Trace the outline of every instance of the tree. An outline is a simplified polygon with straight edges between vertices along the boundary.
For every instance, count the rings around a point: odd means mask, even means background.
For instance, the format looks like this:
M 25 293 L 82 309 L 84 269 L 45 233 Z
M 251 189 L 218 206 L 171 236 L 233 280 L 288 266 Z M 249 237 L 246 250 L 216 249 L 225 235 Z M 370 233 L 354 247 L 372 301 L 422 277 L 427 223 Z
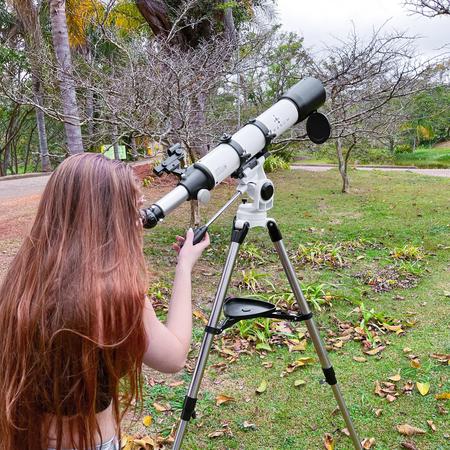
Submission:
M 68 149 L 70 154 L 76 154 L 84 151 L 83 146 L 79 112 L 73 75 L 72 58 L 69 43 L 66 14 L 66 0 L 50 0 L 50 16 L 52 28 L 52 37 L 55 54 L 58 66 L 57 73 L 61 96 L 61 100 L 64 117 L 64 125 Z
M 409 8 L 412 12 L 428 17 L 435 17 L 441 15 L 450 15 L 450 0 L 404 0 L 404 5 Z
M 352 150 L 362 141 L 380 135 L 382 131 L 390 129 L 387 125 L 393 121 L 396 113 L 389 105 L 393 100 L 413 95 L 426 87 L 429 74 L 432 73 L 432 63 L 420 62 L 414 59 L 413 38 L 403 33 L 385 33 L 382 28 L 374 31 L 370 39 L 366 42 L 360 40 L 354 29 L 348 37 L 337 45 L 328 48 L 328 55 L 319 63 L 314 66 L 313 73 L 324 82 L 329 94 L 328 113 L 331 120 L 340 172 L 342 179 L 342 192 L 349 192 L 348 164 Z
M 44 104 L 43 96 L 42 77 L 40 73 L 39 55 L 41 55 L 44 48 L 44 44 L 41 29 L 38 6 L 31 0 L 14 0 L 13 5 L 19 19 L 20 29 L 24 37 L 27 51 L 27 55 L 30 62 L 30 68 L 32 80 L 33 91 L 36 104 L 35 109 L 38 137 L 39 137 L 39 149 L 42 171 L 46 172 L 51 170 L 49 157 L 45 119 L 43 110 Z

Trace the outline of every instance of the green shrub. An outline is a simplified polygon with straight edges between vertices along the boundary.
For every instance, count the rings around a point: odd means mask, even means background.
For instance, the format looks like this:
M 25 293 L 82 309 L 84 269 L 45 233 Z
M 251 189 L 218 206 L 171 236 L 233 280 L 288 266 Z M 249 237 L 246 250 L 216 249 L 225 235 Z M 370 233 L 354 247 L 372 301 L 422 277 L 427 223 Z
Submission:
M 400 144 L 395 147 L 395 153 L 398 154 L 408 153 L 412 153 L 413 150 L 410 144 Z
M 288 162 L 287 162 L 279 156 L 275 155 L 272 155 L 265 161 L 264 166 L 264 170 L 269 173 L 272 172 L 279 170 L 285 170 L 290 168 L 290 166 Z

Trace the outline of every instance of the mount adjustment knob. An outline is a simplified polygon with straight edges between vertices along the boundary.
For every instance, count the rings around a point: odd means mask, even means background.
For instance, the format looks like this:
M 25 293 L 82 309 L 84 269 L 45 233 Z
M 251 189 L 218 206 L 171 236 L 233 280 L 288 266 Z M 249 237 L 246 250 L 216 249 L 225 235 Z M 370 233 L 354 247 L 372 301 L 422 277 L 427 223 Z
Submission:
M 261 188 L 261 198 L 265 201 L 267 201 L 271 199 L 274 193 L 274 188 L 272 183 L 267 181 L 267 182 L 264 183 Z

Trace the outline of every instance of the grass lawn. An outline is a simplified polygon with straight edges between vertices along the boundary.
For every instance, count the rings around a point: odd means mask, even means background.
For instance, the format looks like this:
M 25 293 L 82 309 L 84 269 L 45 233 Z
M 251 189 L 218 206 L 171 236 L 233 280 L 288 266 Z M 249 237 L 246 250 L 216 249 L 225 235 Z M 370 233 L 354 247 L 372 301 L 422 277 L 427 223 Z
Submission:
M 379 149 L 375 148 L 354 150 L 350 159 L 350 165 L 355 164 L 359 164 L 363 165 L 368 164 L 411 166 L 415 166 L 419 168 L 450 168 L 450 145 L 448 146 L 424 147 L 419 147 L 413 153 L 392 154 L 386 149 Z M 297 162 L 304 164 L 337 163 L 335 150 L 331 146 L 322 149 L 316 154 L 312 154 L 304 151 L 300 152 L 299 156 L 303 156 L 305 159 Z
M 431 168 L 435 167 L 438 168 L 446 168 L 450 167 L 450 148 L 435 147 L 437 148 L 419 148 L 414 152 L 395 155 L 395 163 L 399 165 L 414 165 L 418 167 Z
M 318 173 L 285 170 L 271 175 L 276 187 L 275 207 L 270 214 L 277 220 L 318 324 L 360 438 L 375 439 L 366 448 L 397 449 L 407 442 L 410 449 L 442 449 L 450 447 L 449 400 L 435 398 L 450 393 L 448 356 L 450 352 L 450 294 L 449 275 L 450 223 L 449 180 L 404 173 L 351 173 L 352 194 L 340 194 L 340 179 L 337 171 Z M 239 323 L 216 339 L 200 389 L 196 420 L 190 422 L 184 443 L 187 449 L 324 449 L 324 436 L 328 434 L 329 448 L 352 449 L 352 444 L 347 436 L 330 387 L 320 383 L 323 375 L 304 324 L 260 320 Z M 177 420 L 203 333 L 203 317 L 207 317 L 226 255 L 233 212 L 229 212 L 211 228 L 212 244 L 195 270 L 193 299 L 196 312 L 193 348 L 185 371 L 171 378 L 149 371 L 143 415 L 150 415 L 154 420 L 148 428 L 135 423 L 134 433 L 169 435 Z M 293 304 L 284 275 L 264 229 L 251 229 L 236 267 L 230 289 L 233 294 L 262 296 L 284 306 Z M 188 222 L 188 209 L 186 204 L 161 225 L 145 234 L 145 252 L 155 279 L 149 291 L 158 312 L 163 318 L 175 262 L 170 244 Z M 212 203 L 202 211 L 206 219 L 234 192 L 234 186 L 221 186 L 214 192 Z M 407 424 L 424 431 L 410 436 L 400 434 L 396 427 Z

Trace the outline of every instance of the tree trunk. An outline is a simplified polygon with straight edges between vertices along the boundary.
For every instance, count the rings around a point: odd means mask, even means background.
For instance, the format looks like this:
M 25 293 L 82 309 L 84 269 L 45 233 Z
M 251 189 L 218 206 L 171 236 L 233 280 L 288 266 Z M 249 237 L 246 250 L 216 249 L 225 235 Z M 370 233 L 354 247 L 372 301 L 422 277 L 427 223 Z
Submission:
M 347 193 L 349 188 L 349 180 L 347 172 L 347 160 L 344 156 L 342 150 L 342 143 L 340 138 L 336 138 L 336 148 L 338 160 L 339 168 L 340 176 L 341 174 L 343 184 L 342 185 L 342 193 Z
M 201 218 L 200 213 L 199 204 L 198 200 L 191 200 L 190 205 L 191 203 L 191 211 L 190 226 L 194 228 L 194 227 L 198 227 L 200 224 Z
M 39 151 L 41 162 L 41 166 L 42 172 L 47 172 L 51 171 L 48 148 L 45 120 L 45 116 L 41 108 L 39 108 L 43 106 L 43 96 L 42 91 L 41 84 L 39 80 L 35 74 L 33 74 L 33 87 L 35 99 L 37 106 L 35 107 L 36 121 L 38 134 L 39 146 Z
M 118 134 L 119 136 L 118 128 L 117 124 L 114 124 L 113 127 L 113 141 L 114 159 L 116 160 L 120 160 L 119 144 L 118 140 L 119 140 Z
M 391 136 L 388 137 L 389 143 L 389 149 L 391 154 L 394 154 L 395 148 L 395 141 L 393 137 Z
M 58 79 L 60 87 L 64 118 L 64 124 L 68 149 L 70 154 L 74 154 L 83 152 L 83 147 L 81 130 L 79 113 L 76 96 L 75 85 L 73 77 L 72 61 L 69 43 L 66 16 L 66 4 L 65 0 L 50 0 L 50 14 L 52 29 L 52 34 L 54 49 L 58 65 Z
M 137 160 L 139 156 L 137 149 L 136 138 L 134 134 L 132 134 L 130 138 L 130 143 L 131 153 L 133 160 Z
M 40 66 L 39 57 L 41 52 L 44 47 L 39 17 L 40 2 L 36 5 L 32 0 L 20 1 L 15 0 L 13 3 L 16 13 L 21 23 L 21 31 L 25 38 L 25 45 L 30 64 L 30 69 L 32 80 L 32 86 L 35 102 L 37 106 L 35 107 L 36 121 L 38 131 L 39 147 L 39 152 L 41 160 L 41 167 L 43 172 L 47 172 L 51 170 L 48 152 L 48 145 L 46 131 L 45 116 L 41 108 L 44 106 L 42 86 L 40 80 Z

